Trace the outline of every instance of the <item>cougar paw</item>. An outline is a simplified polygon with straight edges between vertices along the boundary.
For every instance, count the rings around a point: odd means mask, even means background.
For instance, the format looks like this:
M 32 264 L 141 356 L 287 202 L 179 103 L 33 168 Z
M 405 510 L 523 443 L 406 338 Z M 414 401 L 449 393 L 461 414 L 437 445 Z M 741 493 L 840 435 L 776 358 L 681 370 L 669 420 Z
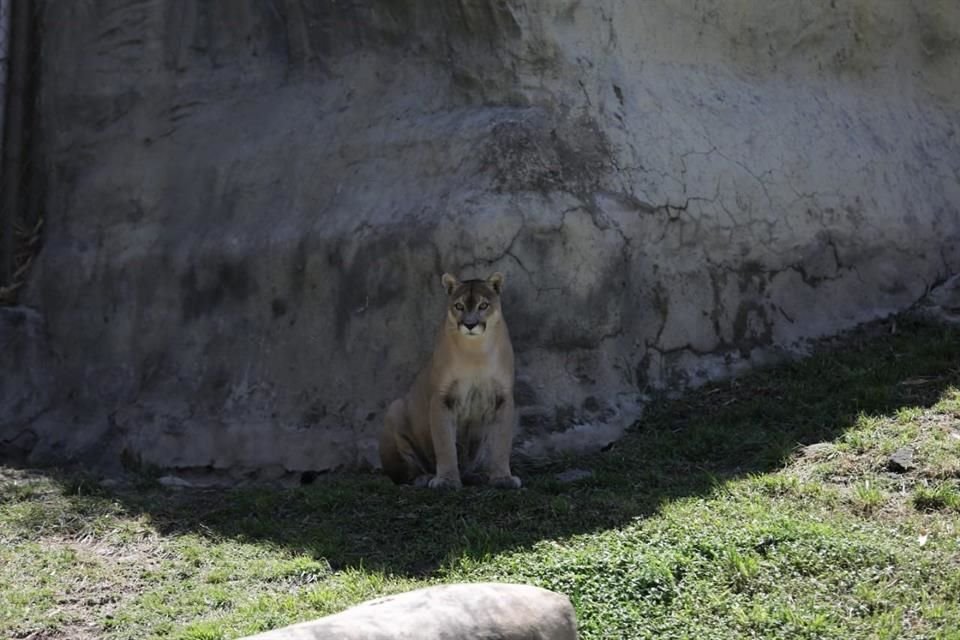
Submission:
M 436 476 L 430 479 L 427 486 L 431 489 L 438 490 L 454 490 L 462 488 L 462 481 L 458 478 L 447 478 Z
M 521 489 L 522 483 L 519 477 L 513 475 L 501 477 L 491 478 L 489 482 L 490 486 L 500 489 Z

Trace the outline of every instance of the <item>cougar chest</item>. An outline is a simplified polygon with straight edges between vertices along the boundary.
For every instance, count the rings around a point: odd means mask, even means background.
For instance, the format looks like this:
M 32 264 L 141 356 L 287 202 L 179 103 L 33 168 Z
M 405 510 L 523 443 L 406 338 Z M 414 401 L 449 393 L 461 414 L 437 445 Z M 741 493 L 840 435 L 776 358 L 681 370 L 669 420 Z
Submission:
M 448 390 L 444 398 L 445 407 L 453 413 L 458 428 L 458 432 L 469 431 L 473 428 L 487 425 L 493 422 L 497 412 L 503 405 L 505 398 L 505 392 L 501 385 L 491 378 L 481 378 L 479 379 L 464 379 L 455 381 Z

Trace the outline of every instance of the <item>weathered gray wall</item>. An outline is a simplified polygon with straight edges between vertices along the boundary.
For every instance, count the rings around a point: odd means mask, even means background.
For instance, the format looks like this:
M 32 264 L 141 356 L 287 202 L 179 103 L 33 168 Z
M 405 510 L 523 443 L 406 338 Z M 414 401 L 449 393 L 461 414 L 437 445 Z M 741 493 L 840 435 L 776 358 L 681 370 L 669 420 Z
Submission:
M 72 456 L 106 465 L 125 456 L 166 467 L 256 470 L 263 475 L 373 462 L 382 408 L 408 385 L 430 347 L 442 310 L 441 270 L 481 276 L 496 269 L 508 274 L 505 309 L 519 354 L 518 400 L 523 410 L 519 447 L 528 453 L 607 442 L 632 420 L 650 388 L 675 387 L 733 373 L 819 337 L 909 306 L 932 284 L 960 270 L 960 5 L 950 0 L 775 0 L 637 2 L 630 0 L 370 0 L 307 2 L 112 0 L 45 4 L 42 104 L 50 189 L 46 201 L 47 237 L 24 302 L 41 314 L 53 384 L 8 377 L 8 388 L 47 385 L 0 421 L 0 440 L 14 437 L 35 460 Z
M 5 115 L 8 69 L 8 64 L 10 13 L 10 0 L 0 0 L 0 131 L 3 131 L 3 127 Z M 0 138 L 0 154 L 2 154 L 3 146 L 3 142 Z

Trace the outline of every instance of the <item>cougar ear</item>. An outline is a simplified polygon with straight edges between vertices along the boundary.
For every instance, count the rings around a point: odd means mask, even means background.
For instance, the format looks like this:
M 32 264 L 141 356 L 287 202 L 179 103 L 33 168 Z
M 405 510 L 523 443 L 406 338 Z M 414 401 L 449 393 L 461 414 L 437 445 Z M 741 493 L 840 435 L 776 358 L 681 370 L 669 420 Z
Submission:
M 444 273 L 441 280 L 445 290 L 448 296 L 452 294 L 459 284 L 460 284 L 456 277 L 448 273 Z
M 499 295 L 502 293 L 504 278 L 503 274 L 499 272 L 496 272 L 488 278 L 488 282 L 495 292 Z

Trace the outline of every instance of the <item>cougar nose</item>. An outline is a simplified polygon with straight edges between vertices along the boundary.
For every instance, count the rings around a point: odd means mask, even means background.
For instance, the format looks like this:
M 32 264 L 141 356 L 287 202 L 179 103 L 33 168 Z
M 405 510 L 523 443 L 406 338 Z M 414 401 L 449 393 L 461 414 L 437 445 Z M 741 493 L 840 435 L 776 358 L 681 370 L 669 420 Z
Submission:
M 464 321 L 463 325 L 466 327 L 468 331 L 472 330 L 475 326 L 477 326 L 478 322 L 470 322 Z

